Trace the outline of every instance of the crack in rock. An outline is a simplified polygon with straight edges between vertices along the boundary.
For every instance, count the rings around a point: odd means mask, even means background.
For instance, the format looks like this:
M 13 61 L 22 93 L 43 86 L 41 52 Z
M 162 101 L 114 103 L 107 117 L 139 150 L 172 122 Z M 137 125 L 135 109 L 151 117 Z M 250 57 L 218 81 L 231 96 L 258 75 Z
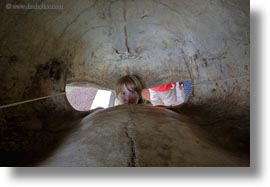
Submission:
M 139 166 L 138 165 L 137 153 L 136 148 L 136 143 L 135 138 L 132 136 L 133 132 L 132 134 L 132 129 L 131 125 L 135 126 L 133 125 L 135 124 L 130 121 L 128 121 L 126 126 L 124 127 L 125 133 L 129 140 L 130 148 L 130 160 L 128 164 L 128 166 L 133 167 Z
M 127 30 L 126 21 L 127 23 L 126 16 L 126 1 L 124 1 L 123 4 L 123 11 L 124 25 L 125 23 L 124 28 L 125 42 L 126 50 L 127 48 L 127 53 L 130 53 L 130 50 L 128 44 L 128 37 Z

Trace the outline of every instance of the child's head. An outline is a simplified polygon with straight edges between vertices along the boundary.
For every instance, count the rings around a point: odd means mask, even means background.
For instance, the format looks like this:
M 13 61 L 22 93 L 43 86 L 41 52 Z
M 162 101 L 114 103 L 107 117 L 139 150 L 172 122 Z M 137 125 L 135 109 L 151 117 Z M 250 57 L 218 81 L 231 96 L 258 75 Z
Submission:
M 127 75 L 122 77 L 116 82 L 115 89 L 116 95 L 121 105 L 122 104 L 138 104 L 141 99 L 142 98 L 141 93 L 143 89 L 143 86 L 139 78 L 135 75 Z

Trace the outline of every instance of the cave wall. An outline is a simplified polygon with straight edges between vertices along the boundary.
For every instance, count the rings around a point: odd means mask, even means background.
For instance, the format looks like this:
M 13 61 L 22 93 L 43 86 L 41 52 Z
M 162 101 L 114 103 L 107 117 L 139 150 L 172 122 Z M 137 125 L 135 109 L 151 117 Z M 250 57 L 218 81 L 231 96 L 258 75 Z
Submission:
M 6 8 L 7 1 L 1 1 L 0 22 L 0 71 L 1 75 L 0 94 L 0 102 L 1 106 L 36 98 L 65 92 L 65 84 L 73 82 L 84 82 L 95 87 L 112 89 L 114 83 L 119 77 L 128 73 L 134 73 L 141 77 L 146 87 L 150 87 L 173 81 L 192 80 L 194 87 L 188 110 L 192 110 L 198 106 L 213 112 L 220 111 L 221 115 L 228 112 L 249 115 L 249 84 L 249 74 L 250 70 L 249 55 L 250 42 L 249 37 L 249 1 L 243 0 L 212 1 L 174 0 L 163 1 L 153 0 L 148 1 L 140 0 L 125 0 L 107 1 L 103 0 L 77 1 L 57 1 L 40 1 L 44 4 L 58 4 L 63 5 L 63 9 L 45 10 Z M 77 119 L 84 114 L 74 111 L 68 102 L 65 95 L 59 96 L 7 108 L 0 108 L 1 128 L 5 130 L 12 126 L 34 130 L 47 129 L 55 130 L 59 126 L 65 126 L 65 119 Z M 18 4 L 30 3 L 27 1 L 12 1 L 7 3 Z
M 224 100 L 229 94 L 234 96 L 233 102 L 242 101 L 236 104 L 249 105 L 249 1 L 215 1 L 205 0 L 200 2 L 192 1 L 99 1 L 56 1 L 55 4 L 63 4 L 64 10 L 28 10 L 4 9 L 6 3 L 2 1 L 1 22 L 1 69 L 1 105 L 64 91 L 65 82 L 86 81 L 105 88 L 113 88 L 112 81 L 127 73 L 135 73 L 142 77 L 146 87 L 154 86 L 171 81 L 192 80 L 195 85 L 194 92 L 194 102 L 201 102 L 215 98 Z

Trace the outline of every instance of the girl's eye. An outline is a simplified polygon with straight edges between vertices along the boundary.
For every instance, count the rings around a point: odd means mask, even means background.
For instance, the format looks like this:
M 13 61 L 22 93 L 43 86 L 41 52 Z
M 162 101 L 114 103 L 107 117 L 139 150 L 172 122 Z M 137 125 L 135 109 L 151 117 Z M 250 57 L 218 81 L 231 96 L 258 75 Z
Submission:
M 125 95 L 125 92 L 122 92 L 122 95 Z

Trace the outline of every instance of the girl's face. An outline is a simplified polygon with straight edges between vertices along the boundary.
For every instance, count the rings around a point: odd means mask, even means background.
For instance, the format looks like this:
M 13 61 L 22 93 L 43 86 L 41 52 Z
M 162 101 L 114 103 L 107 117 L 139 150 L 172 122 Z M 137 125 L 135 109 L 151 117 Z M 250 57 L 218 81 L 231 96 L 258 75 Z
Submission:
M 135 90 L 128 90 L 126 86 L 124 85 L 123 84 L 121 91 L 118 95 L 117 97 L 118 97 L 120 104 L 138 104 L 140 98 L 138 94 Z

